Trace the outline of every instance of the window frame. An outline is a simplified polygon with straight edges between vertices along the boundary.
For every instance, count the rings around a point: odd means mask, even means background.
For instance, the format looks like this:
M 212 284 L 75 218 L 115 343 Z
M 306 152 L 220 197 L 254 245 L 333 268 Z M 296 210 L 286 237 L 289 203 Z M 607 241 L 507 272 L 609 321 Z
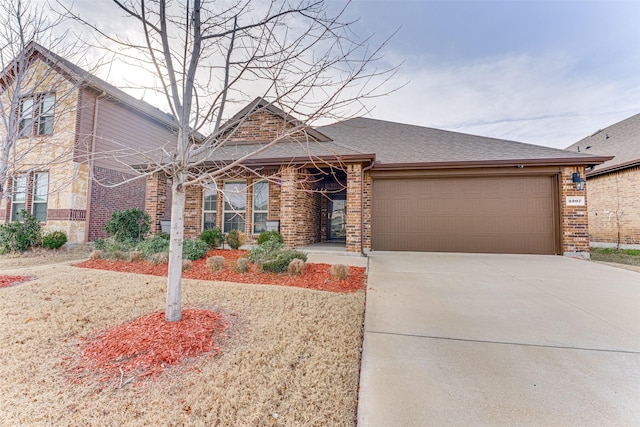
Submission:
M 49 181 L 49 172 L 40 171 L 33 174 L 33 184 L 31 193 L 31 215 L 35 216 L 41 223 L 45 223 L 47 220 L 47 207 L 48 203 Z M 46 185 L 44 194 L 38 194 L 39 187 L 39 177 L 46 176 Z M 36 213 L 36 205 L 44 205 L 44 218 L 38 218 L 38 215 Z M 43 197 L 45 200 L 36 200 L 36 197 Z
M 266 223 L 269 219 L 269 180 L 260 180 L 253 183 L 252 194 L 252 230 L 253 234 L 259 234 L 262 232 L 267 231 L 266 227 Z M 256 189 L 258 185 L 266 185 L 265 189 L 266 191 L 266 209 L 256 209 Z M 256 228 L 257 221 L 256 220 L 256 214 L 266 215 L 265 220 L 264 229 L 258 231 Z
M 18 108 L 18 134 L 20 138 L 44 136 L 51 136 L 54 132 L 55 111 L 56 101 L 56 96 L 55 92 L 48 92 L 21 96 Z M 48 98 L 52 100 L 50 107 L 45 110 L 45 102 Z M 26 102 L 30 102 L 31 106 L 25 111 L 24 106 Z M 28 115 L 24 114 L 28 112 Z
M 19 175 L 15 175 L 12 179 L 11 207 L 11 221 L 19 220 L 18 216 L 18 212 L 16 210 L 16 205 L 22 205 L 19 211 L 26 210 L 27 206 L 28 194 L 28 174 L 21 174 Z M 16 196 L 22 193 L 22 202 L 16 202 Z M 18 186 L 20 180 L 24 180 L 22 191 L 17 191 L 21 188 Z
M 206 214 L 210 214 L 213 213 L 213 227 L 208 228 L 217 228 L 217 207 L 218 189 L 215 183 L 210 183 L 212 184 L 205 185 L 203 189 L 202 222 L 202 231 L 206 230 L 205 225 L 205 220 Z M 206 208 L 207 200 L 207 192 L 213 192 L 213 210 L 209 209 L 208 211 Z M 211 194 L 208 195 L 211 196 Z
M 235 229 L 244 233 L 246 228 L 247 195 L 247 180 L 231 180 L 226 182 L 225 180 L 223 192 L 223 203 L 222 230 L 226 235 L 230 230 Z M 228 196 L 228 186 L 231 184 L 240 184 L 244 185 L 243 194 L 244 192 L 244 209 L 227 208 L 227 204 L 231 206 L 231 201 Z M 233 214 L 232 218 L 241 217 L 243 226 L 240 228 L 227 228 L 228 222 L 233 226 L 233 222 L 227 220 L 227 214 Z

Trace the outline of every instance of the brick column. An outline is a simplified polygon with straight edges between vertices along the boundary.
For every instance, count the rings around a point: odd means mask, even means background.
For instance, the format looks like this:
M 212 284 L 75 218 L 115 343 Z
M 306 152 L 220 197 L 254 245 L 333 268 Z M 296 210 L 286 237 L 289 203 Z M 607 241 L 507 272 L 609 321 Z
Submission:
M 298 173 L 298 169 L 294 167 L 288 167 L 283 167 L 280 171 L 281 186 L 280 189 L 280 231 L 287 246 L 296 247 L 296 196 Z
M 165 219 L 166 199 L 166 191 L 167 179 L 166 174 L 159 172 L 147 177 L 146 186 L 145 209 L 151 218 L 151 232 L 155 234 L 161 230 L 160 220 Z
M 573 173 L 578 171 L 583 179 L 585 178 L 584 167 L 566 167 L 562 169 L 560 180 L 560 196 L 562 223 L 562 246 L 563 254 L 569 256 L 576 256 L 589 258 L 589 238 L 588 229 L 587 197 L 586 185 L 584 190 L 576 190 L 576 186 L 572 179 Z M 584 197 L 585 205 L 575 206 L 567 206 L 567 197 L 573 197 L 571 196 Z
M 347 252 L 359 252 L 361 248 L 361 213 L 362 203 L 361 205 L 362 187 L 361 174 L 362 164 L 347 164 L 347 171 L 346 224 L 346 248 Z

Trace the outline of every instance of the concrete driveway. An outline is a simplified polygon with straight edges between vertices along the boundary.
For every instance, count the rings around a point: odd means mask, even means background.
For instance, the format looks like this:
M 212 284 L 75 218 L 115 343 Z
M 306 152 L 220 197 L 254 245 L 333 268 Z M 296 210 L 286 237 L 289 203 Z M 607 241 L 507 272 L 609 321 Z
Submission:
M 502 425 L 638 425 L 640 421 L 640 274 L 599 264 L 557 256 L 371 252 L 358 416 L 358 426 Z

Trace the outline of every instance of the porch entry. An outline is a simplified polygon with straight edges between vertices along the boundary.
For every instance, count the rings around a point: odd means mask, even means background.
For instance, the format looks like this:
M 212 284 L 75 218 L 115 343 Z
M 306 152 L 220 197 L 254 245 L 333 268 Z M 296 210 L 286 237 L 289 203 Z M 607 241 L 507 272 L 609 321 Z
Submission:
M 346 192 L 339 192 L 341 193 L 330 194 L 327 206 L 327 240 L 340 241 L 346 241 Z

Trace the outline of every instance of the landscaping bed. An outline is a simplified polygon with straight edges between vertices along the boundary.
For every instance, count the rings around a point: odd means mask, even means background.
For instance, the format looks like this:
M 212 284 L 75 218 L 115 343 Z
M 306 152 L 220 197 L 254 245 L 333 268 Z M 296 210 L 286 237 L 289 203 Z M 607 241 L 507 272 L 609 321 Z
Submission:
M 35 278 L 21 285 L 3 288 L 0 303 L 0 353 L 3 363 L 0 367 L 2 406 L 0 425 L 151 425 L 354 426 L 356 419 L 357 391 L 364 308 L 364 291 L 344 293 L 325 292 L 288 286 L 249 286 L 242 284 L 186 279 L 183 288 L 183 311 L 188 319 L 191 310 L 213 316 L 214 326 L 205 326 L 205 336 L 214 336 L 214 342 L 201 341 L 203 350 L 174 365 L 166 354 L 159 357 L 159 371 L 145 376 L 146 371 L 123 363 L 105 365 L 108 369 L 92 376 L 89 362 L 93 345 L 106 344 L 98 353 L 103 360 L 118 360 L 120 353 L 109 355 L 108 351 L 119 342 L 118 333 L 107 339 L 112 331 L 129 330 L 140 320 L 150 342 L 157 338 L 153 325 L 167 327 L 162 317 L 166 294 L 166 279 L 159 277 L 74 267 L 60 263 L 41 266 L 34 261 L 30 267 L 6 268 L 0 258 L 0 267 L 6 275 Z M 161 347 L 159 343 L 140 350 L 140 356 L 149 356 L 151 351 Z M 128 352 L 119 362 L 133 361 L 135 352 Z
M 233 263 L 239 258 L 246 257 L 249 252 L 238 250 L 223 250 L 217 249 L 209 251 L 205 257 L 193 262 L 190 268 L 183 272 L 183 278 L 203 280 L 242 283 L 276 285 L 297 287 L 334 292 L 353 292 L 365 289 L 366 277 L 364 268 L 358 267 L 349 267 L 347 278 L 340 280 L 334 278 L 331 273 L 331 265 L 307 263 L 303 275 L 290 275 L 286 273 L 277 274 L 264 272 L 255 264 L 250 264 L 248 272 L 240 273 L 233 268 Z M 153 264 L 142 259 L 134 262 L 102 259 L 84 261 L 74 265 L 77 267 L 98 269 L 161 276 L 167 276 L 167 264 Z M 225 258 L 225 265 L 221 270 L 211 271 L 207 268 L 206 257 L 221 256 Z
M 591 248 L 591 258 L 593 261 L 623 264 L 635 266 L 640 266 L 640 250 L 628 249 L 602 248 Z

